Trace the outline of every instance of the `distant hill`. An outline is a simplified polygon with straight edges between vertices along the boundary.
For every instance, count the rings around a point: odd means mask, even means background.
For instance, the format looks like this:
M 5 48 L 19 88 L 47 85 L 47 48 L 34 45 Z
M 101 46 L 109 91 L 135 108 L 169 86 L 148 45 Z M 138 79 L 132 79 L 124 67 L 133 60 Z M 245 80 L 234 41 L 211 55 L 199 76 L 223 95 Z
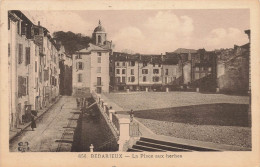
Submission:
M 80 33 L 76 34 L 70 31 L 66 32 L 60 31 L 58 31 L 53 33 L 53 38 L 61 42 L 65 49 L 66 53 L 71 54 L 72 54 L 76 51 L 87 47 L 87 45 L 91 42 L 91 38 L 87 36 L 85 36 L 81 34 Z

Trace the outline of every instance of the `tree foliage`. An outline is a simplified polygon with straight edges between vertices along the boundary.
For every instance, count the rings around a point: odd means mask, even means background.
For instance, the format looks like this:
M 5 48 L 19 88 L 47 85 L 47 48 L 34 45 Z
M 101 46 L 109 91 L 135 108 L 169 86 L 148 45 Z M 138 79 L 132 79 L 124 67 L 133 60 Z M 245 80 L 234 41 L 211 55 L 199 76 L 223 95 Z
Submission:
M 76 34 L 70 31 L 66 32 L 60 31 L 56 31 L 58 32 L 54 32 L 53 35 L 54 39 L 61 42 L 65 49 L 66 53 L 71 54 L 75 53 L 75 51 L 77 51 L 81 49 L 86 48 L 89 43 L 91 42 L 91 38 L 87 36 L 85 36 L 81 34 L 80 33 Z

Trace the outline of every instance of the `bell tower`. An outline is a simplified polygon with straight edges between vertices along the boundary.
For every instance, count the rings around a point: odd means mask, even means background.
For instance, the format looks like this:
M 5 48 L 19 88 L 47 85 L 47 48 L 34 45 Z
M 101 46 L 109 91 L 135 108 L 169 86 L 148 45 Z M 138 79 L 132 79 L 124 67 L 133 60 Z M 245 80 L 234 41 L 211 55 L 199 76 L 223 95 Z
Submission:
M 104 45 L 104 43 L 106 40 L 107 35 L 104 28 L 102 27 L 101 22 L 99 19 L 99 23 L 97 27 L 95 28 L 93 33 L 92 36 L 94 44 L 100 46 Z

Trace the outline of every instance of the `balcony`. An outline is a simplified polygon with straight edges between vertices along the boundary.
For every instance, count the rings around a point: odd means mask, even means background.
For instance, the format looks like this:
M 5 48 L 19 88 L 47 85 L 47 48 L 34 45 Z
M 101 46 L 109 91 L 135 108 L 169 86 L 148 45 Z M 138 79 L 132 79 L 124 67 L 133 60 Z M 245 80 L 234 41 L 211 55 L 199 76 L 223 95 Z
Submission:
M 103 82 L 99 83 L 98 82 L 94 82 L 94 86 L 98 87 L 103 86 L 104 86 Z

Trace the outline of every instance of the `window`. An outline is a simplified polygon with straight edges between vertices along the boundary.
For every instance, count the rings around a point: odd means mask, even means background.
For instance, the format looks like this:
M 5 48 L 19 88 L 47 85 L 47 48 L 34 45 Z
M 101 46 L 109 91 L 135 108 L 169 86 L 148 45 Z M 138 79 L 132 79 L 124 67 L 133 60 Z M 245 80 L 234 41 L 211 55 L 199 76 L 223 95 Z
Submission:
M 25 63 L 26 65 L 30 64 L 30 47 L 26 47 L 26 59 Z
M 131 66 L 135 66 L 135 61 L 130 61 L 129 64 Z
M 204 71 L 204 69 L 205 68 L 201 67 L 201 71 Z
M 168 75 L 168 69 L 165 69 L 165 75 Z
M 118 62 L 115 64 L 118 66 L 120 66 L 120 63 Z
M 154 76 L 153 78 L 153 82 L 159 82 L 159 77 L 158 76 Z
M 120 69 L 116 69 L 116 74 L 120 74 Z
M 28 95 L 28 82 L 27 84 L 28 77 L 26 77 L 18 76 L 18 97 L 20 97 Z
M 134 75 L 134 69 L 131 69 L 131 75 Z
M 101 52 L 97 52 L 98 56 L 101 56 L 103 54 Z
M 39 35 L 39 30 L 40 29 L 36 28 L 34 30 L 34 35 Z
M 8 30 L 10 30 L 10 19 L 8 17 Z
M 49 79 L 49 70 L 44 70 L 44 81 L 50 80 Z
M 211 66 L 210 68 L 209 66 L 208 71 L 211 72 L 212 70 Z
M 97 67 L 97 73 L 101 73 L 101 67 Z
M 81 54 L 77 54 L 79 55 L 76 55 L 76 59 L 82 59 L 82 55 Z
M 27 35 L 27 28 L 24 22 L 22 22 L 21 25 L 21 35 Z
M 36 91 L 38 92 L 39 87 L 38 84 L 38 78 L 36 78 Z
M 11 52 L 10 43 L 8 43 L 8 57 L 10 57 Z
M 135 82 L 135 77 L 133 76 L 129 77 L 131 78 L 131 82 Z
M 153 69 L 153 74 L 159 74 L 159 69 Z
M 161 64 L 157 65 L 160 67 L 161 67 Z
M 119 83 L 120 83 L 120 79 L 122 79 L 120 77 L 116 77 L 116 82 Z
M 98 42 L 100 45 L 101 41 L 101 37 L 102 36 L 98 35 Z
M 143 62 L 143 67 L 147 66 L 147 63 L 145 62 Z
M 76 68 L 79 70 L 83 70 L 83 62 L 77 62 L 77 64 Z
M 122 74 L 125 74 L 125 69 L 122 69 Z
M 101 86 L 101 77 L 97 77 L 97 86 Z
M 20 65 L 23 61 L 23 45 L 21 44 L 19 44 L 19 48 L 18 57 L 18 62 Z
M 125 66 L 126 65 L 124 61 L 122 64 L 122 66 Z
M 148 69 L 142 69 L 142 74 L 148 74 Z
M 125 83 L 125 77 L 122 77 L 122 83 Z
M 195 71 L 199 71 L 199 67 L 197 67 L 196 66 Z
M 101 63 L 101 57 L 98 57 L 98 63 Z
M 153 67 L 155 67 L 155 63 L 153 63 Z
M 78 82 L 82 82 L 82 74 L 78 74 Z
M 35 61 L 35 72 L 37 72 L 37 61 Z
M 20 21 L 17 21 L 17 33 L 20 34 Z
M 144 82 L 148 81 L 146 80 L 146 76 L 143 76 L 143 82 Z

